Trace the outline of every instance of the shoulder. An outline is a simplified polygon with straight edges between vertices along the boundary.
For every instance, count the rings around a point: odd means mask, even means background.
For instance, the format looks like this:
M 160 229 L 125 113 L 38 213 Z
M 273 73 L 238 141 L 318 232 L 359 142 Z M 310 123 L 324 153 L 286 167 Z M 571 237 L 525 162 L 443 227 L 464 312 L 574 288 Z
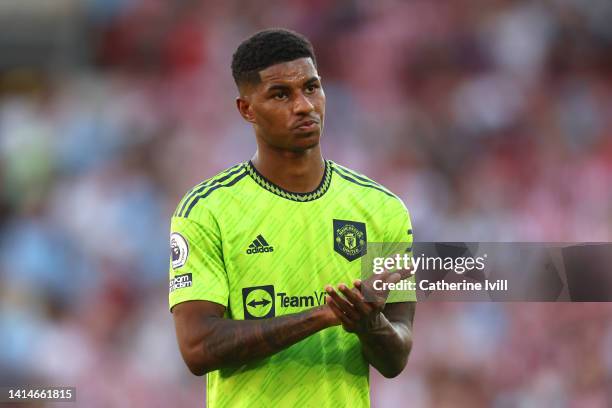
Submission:
M 377 199 L 386 200 L 390 203 L 395 203 L 403 205 L 403 204 L 400 198 L 384 186 L 370 178 L 358 172 L 330 160 L 328 160 L 332 168 L 333 173 L 341 179 L 344 183 L 348 183 L 351 187 L 355 189 L 369 192 L 375 195 Z
M 223 195 L 231 188 L 237 187 L 247 174 L 247 167 L 244 161 L 222 171 L 214 176 L 203 181 L 190 189 L 183 197 L 180 201 L 172 217 L 177 217 L 188 218 L 196 208 L 199 210 L 204 207 L 203 203 L 212 204 L 211 197 L 218 197 Z

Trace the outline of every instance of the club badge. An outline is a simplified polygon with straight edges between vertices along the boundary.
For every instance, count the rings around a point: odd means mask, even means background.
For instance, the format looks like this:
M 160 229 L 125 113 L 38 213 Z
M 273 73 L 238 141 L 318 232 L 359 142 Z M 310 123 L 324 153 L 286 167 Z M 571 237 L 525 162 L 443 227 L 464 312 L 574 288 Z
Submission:
M 366 224 L 361 222 L 333 219 L 334 241 L 334 250 L 350 262 L 366 254 L 367 249 L 366 245 L 367 241 Z

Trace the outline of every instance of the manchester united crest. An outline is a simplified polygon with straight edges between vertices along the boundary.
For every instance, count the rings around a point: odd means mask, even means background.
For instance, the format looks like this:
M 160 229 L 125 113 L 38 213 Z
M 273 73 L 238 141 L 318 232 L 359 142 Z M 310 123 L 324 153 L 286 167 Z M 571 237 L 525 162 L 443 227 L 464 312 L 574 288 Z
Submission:
M 352 261 L 366 254 L 367 246 L 366 224 L 361 222 L 333 219 L 334 241 L 334 250 L 349 261 Z

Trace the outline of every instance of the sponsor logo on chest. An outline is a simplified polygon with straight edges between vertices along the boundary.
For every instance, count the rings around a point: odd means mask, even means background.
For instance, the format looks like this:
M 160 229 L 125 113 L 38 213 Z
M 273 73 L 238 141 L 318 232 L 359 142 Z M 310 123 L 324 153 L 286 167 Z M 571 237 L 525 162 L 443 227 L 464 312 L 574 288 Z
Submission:
M 276 290 L 274 285 L 260 285 L 262 286 L 246 287 L 242 289 L 244 319 L 247 320 L 267 318 L 276 316 L 277 310 L 287 308 L 311 308 L 325 304 L 325 291 L 314 291 L 309 294 L 291 294 L 285 291 L 281 292 Z

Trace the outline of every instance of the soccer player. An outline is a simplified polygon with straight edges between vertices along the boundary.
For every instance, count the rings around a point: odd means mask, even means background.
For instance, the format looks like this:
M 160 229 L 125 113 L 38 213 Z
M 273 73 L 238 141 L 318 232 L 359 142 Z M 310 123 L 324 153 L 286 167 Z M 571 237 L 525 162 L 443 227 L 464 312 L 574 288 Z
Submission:
M 366 299 L 366 281 L 360 281 L 360 258 L 365 255 L 367 242 L 413 242 L 409 214 L 400 199 L 383 187 L 368 178 L 322 157 L 319 142 L 324 122 L 325 98 L 312 46 L 306 38 L 287 29 L 262 30 L 241 43 L 233 55 L 232 73 L 240 95 L 235 101 L 240 115 L 253 126 L 258 149 L 251 160 L 236 165 L 192 188 L 180 202 L 171 221 L 170 309 L 173 314 L 180 351 L 189 369 L 196 375 L 207 374 L 207 406 L 212 407 L 369 407 L 369 364 L 387 377 L 397 376 L 405 367 L 412 343 L 412 323 L 416 299 L 412 291 L 392 304 L 381 291 Z M 406 276 L 389 272 L 379 276 L 386 282 L 397 282 Z

